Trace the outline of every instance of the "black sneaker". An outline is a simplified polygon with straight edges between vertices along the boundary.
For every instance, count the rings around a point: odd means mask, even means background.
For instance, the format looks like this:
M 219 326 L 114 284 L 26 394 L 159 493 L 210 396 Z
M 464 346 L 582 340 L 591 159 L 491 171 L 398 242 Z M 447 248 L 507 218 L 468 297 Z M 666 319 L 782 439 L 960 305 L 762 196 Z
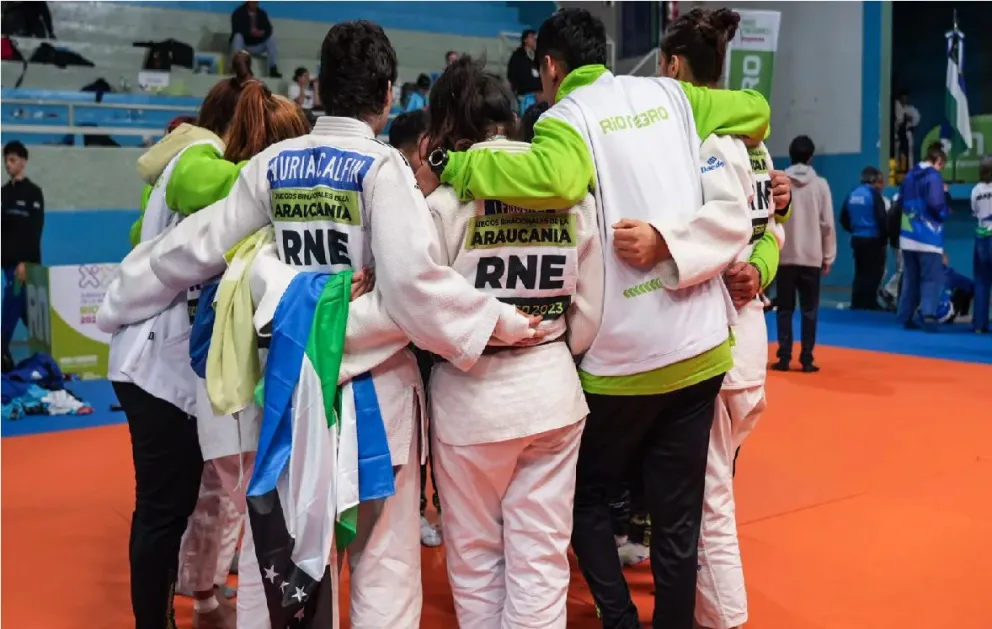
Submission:
M 269 70 L 269 77 L 278 79 L 282 78 L 282 74 L 281 74 L 276 66 L 271 66 Z
M 811 362 L 807 363 L 804 363 L 801 368 L 801 371 L 805 373 L 815 373 L 821 370 L 820 368 Z
M 790 360 L 780 359 L 776 362 L 771 364 L 770 367 L 772 370 L 784 372 L 788 372 L 790 369 Z

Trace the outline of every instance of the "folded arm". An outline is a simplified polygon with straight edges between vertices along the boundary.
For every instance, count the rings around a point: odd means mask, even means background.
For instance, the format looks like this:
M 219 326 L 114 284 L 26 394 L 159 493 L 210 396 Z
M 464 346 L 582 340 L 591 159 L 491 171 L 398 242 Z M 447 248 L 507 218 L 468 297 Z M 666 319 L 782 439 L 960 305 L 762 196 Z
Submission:
M 734 138 L 711 135 L 700 148 L 700 163 L 706 165 L 700 175 L 704 202 L 688 221 L 679 217 L 651 221 L 652 225 L 663 238 L 673 258 L 661 263 L 661 277 L 663 285 L 669 289 L 680 289 L 698 284 L 717 276 L 734 261 L 747 244 L 752 233 L 751 214 L 747 195 L 752 192 L 748 155 Z M 707 163 L 712 156 L 716 158 L 716 168 Z

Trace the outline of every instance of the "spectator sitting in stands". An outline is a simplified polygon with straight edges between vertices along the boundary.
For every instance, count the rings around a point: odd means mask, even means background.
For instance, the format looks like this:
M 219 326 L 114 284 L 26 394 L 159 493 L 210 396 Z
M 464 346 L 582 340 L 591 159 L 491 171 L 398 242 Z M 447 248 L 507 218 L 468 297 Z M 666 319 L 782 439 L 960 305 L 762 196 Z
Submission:
M 507 77 L 516 95 L 521 99 L 529 95 L 537 95 L 542 90 L 538 61 L 535 54 L 537 40 L 535 31 L 528 29 L 521 34 L 521 45 L 512 53 L 507 66 Z M 529 104 L 521 107 L 524 111 Z
M 459 52 L 450 50 L 445 53 L 445 67 L 452 65 L 460 56 Z
M 298 67 L 294 72 L 293 81 L 288 88 L 288 97 L 295 102 L 309 115 L 315 107 L 320 108 L 319 97 L 316 91 L 316 80 L 311 80 L 308 70 L 303 67 Z
M 409 96 L 404 111 L 409 112 L 426 109 L 427 105 L 427 96 L 431 86 L 431 80 L 425 73 L 418 76 L 416 83 L 416 88 Z
M 518 128 L 518 137 L 519 141 L 530 143 L 533 139 L 534 135 L 534 126 L 543 113 L 549 109 L 550 105 L 546 102 L 539 102 L 528 107 L 522 116 Z
M 277 65 L 277 53 L 275 40 L 273 36 L 273 28 L 265 11 L 260 8 L 257 1 L 247 1 L 234 11 L 231 16 L 231 33 L 230 42 L 232 56 L 240 50 L 245 50 L 253 55 L 265 54 L 269 67 L 269 76 L 276 78 L 281 78 Z
M 413 111 L 405 112 L 397 116 L 390 125 L 389 132 L 389 144 L 400 151 L 409 163 L 415 174 L 423 163 L 420 145 L 427 126 L 427 115 L 426 110 L 420 109 Z

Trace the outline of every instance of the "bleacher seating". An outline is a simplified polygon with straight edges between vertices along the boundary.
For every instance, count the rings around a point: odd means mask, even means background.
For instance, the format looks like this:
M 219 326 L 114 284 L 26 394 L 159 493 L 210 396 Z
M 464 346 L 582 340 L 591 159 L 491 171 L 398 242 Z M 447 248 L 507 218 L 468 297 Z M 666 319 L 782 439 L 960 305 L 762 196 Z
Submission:
M 136 92 L 145 49 L 132 46 L 134 42 L 174 39 L 192 45 L 198 54 L 211 53 L 226 61 L 230 14 L 237 2 L 49 2 L 58 46 L 68 48 L 94 63 L 93 67 L 58 68 L 51 65 L 2 61 L 0 100 L 1 142 L 17 139 L 30 146 L 30 176 L 44 188 L 48 210 L 108 210 L 137 208 L 142 185 L 134 170 L 142 145 L 158 139 L 169 121 L 179 115 L 194 115 L 201 99 L 222 76 L 173 67 L 168 89 L 158 94 Z M 524 26 L 514 2 L 366 2 L 290 3 L 262 2 L 273 23 L 283 80 L 261 76 L 275 93 L 286 93 L 287 81 L 296 67 L 307 67 L 315 77 L 319 68 L 319 49 L 329 27 L 336 21 L 367 18 L 383 25 L 398 53 L 400 83 L 415 81 L 419 73 L 434 74 L 442 68 L 446 51 L 453 50 L 487 58 L 489 69 L 501 74 Z M 95 93 L 78 90 L 102 77 L 115 90 L 96 102 Z M 26 59 L 44 40 L 14 37 L 19 49 Z M 121 149 L 92 145 L 95 136 L 110 137 Z M 105 252 L 79 253 L 79 260 L 109 260 Z M 267 74 L 267 62 L 258 59 L 254 65 L 257 76 Z M 56 230 L 52 215 L 46 239 L 72 230 Z M 93 245 L 59 241 L 55 248 Z M 555 7 L 551 2 L 543 3 L 548 13 Z

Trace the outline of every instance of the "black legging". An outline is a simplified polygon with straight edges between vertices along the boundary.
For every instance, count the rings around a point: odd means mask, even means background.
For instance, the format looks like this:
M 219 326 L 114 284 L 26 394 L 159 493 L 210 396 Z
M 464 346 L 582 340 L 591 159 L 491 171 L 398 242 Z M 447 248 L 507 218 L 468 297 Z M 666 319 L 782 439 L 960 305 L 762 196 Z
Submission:
M 113 382 L 114 390 L 127 418 L 132 444 L 136 486 L 136 501 L 132 520 L 129 546 L 132 605 L 136 629 L 168 629 L 171 625 L 173 587 L 177 578 L 179 549 L 182 537 L 197 501 L 203 466 L 195 419 L 175 406 L 148 393 L 134 384 Z

